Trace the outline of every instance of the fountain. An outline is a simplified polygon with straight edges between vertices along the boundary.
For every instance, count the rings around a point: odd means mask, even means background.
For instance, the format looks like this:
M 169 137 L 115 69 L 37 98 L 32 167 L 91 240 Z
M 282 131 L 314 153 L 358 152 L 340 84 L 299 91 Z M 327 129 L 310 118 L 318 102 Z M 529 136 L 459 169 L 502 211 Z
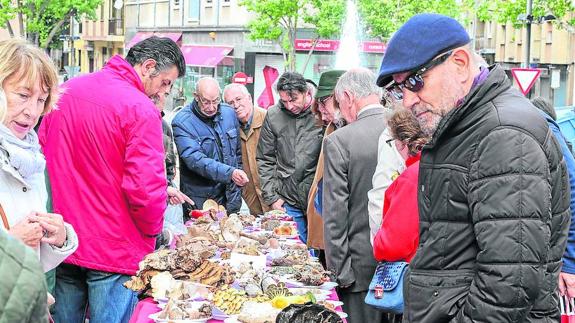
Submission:
M 360 51 L 362 28 L 360 24 L 358 11 L 355 2 L 352 0 L 347 0 L 345 22 L 344 22 L 338 50 L 336 54 L 336 58 L 335 69 L 339 69 L 348 70 L 352 68 L 361 66 L 361 53 Z

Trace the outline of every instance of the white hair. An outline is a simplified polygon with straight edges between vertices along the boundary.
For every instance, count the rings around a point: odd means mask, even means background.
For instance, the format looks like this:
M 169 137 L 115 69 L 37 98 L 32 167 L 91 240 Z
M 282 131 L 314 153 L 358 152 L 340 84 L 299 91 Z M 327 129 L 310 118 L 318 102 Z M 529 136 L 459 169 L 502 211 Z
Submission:
M 224 97 L 226 92 L 227 91 L 235 88 L 239 88 L 243 94 L 247 95 L 251 95 L 250 94 L 246 86 L 242 84 L 236 83 L 230 83 L 224 87 L 223 91 Z
M 341 98 L 344 94 L 344 90 L 353 94 L 358 99 L 367 97 L 371 95 L 376 95 L 381 98 L 382 89 L 377 86 L 375 74 L 369 70 L 364 68 L 357 68 L 345 72 L 339 79 L 335 87 L 334 92 L 336 96 Z

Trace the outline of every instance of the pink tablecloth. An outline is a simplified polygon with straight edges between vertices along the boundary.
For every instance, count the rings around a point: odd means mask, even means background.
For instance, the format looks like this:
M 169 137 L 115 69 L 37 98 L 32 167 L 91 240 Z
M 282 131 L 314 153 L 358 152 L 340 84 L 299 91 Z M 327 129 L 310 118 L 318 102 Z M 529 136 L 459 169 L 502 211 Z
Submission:
M 149 315 L 159 312 L 161 309 L 157 305 L 157 304 L 152 298 L 147 298 L 137 303 L 137 304 L 129 323 L 154 323 L 154 320 L 149 319 Z M 338 296 L 334 288 L 328 299 L 338 301 Z M 216 320 L 212 319 L 207 322 L 222 322 L 224 321 Z M 342 311 L 341 307 L 337 307 L 336 310 L 338 311 Z M 344 318 L 344 322 L 346 321 Z

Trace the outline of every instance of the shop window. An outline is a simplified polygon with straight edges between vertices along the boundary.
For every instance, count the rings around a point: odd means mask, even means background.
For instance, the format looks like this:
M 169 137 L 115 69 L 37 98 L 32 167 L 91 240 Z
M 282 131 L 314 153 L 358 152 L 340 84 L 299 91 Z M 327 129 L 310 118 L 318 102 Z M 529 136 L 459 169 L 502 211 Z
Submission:
M 189 0 L 189 5 L 188 20 L 194 21 L 198 21 L 200 16 L 200 0 Z

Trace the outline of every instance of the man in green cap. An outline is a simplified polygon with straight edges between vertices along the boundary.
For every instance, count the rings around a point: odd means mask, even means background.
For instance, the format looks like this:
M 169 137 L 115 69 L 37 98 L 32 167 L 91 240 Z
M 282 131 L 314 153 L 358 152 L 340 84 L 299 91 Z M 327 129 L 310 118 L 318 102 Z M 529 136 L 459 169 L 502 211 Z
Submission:
M 317 92 L 315 98 L 315 103 L 312 108 L 312 111 L 325 127 L 324 137 L 325 137 L 340 127 L 344 125 L 344 122 L 340 115 L 339 109 L 333 95 L 335 86 L 340 77 L 346 70 L 330 70 L 321 74 Z M 308 225 L 308 247 L 315 249 L 320 250 L 320 258 L 325 265 L 324 251 L 324 245 L 323 222 L 321 218 L 321 184 L 323 177 L 323 148 L 319 156 L 315 176 L 309 193 L 307 209 Z

